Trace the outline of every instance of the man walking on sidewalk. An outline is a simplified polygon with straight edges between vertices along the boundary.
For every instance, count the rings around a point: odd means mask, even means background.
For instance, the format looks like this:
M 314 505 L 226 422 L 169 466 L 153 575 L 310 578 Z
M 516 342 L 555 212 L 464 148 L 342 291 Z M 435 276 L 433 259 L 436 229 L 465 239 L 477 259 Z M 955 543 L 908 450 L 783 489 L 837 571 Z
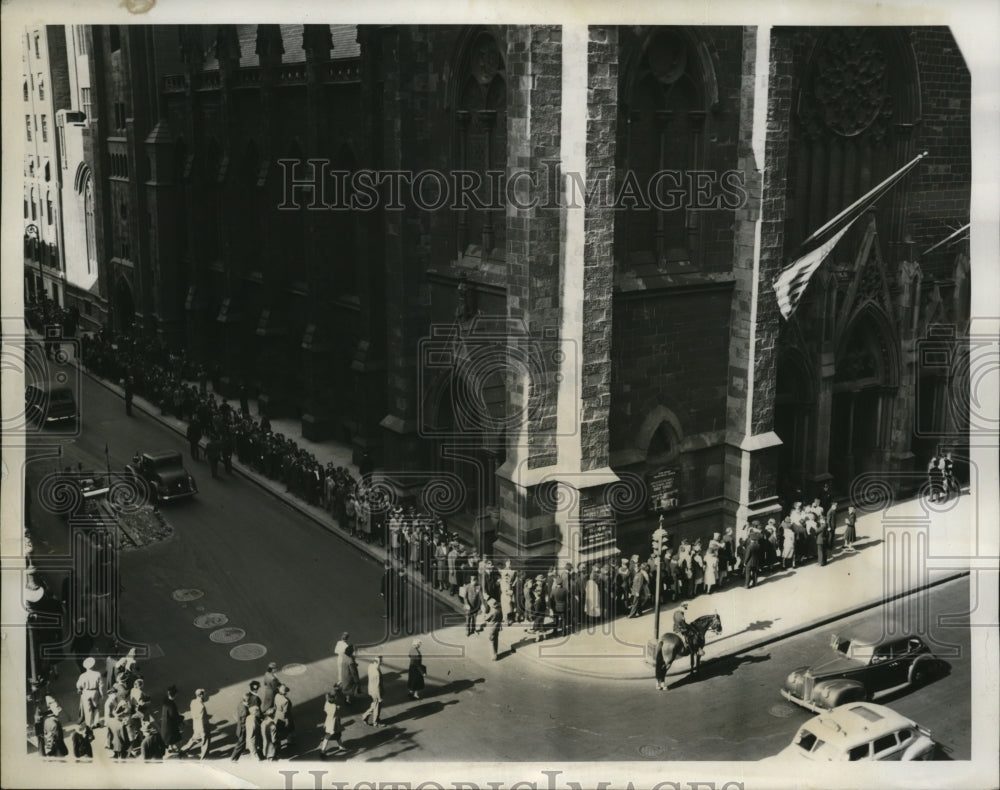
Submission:
M 466 607 L 467 619 L 467 636 L 472 636 L 476 631 L 476 621 L 483 604 L 483 596 L 481 590 L 478 576 L 473 576 L 464 589 L 464 595 Z
M 198 417 L 193 417 L 187 428 L 186 437 L 189 443 L 190 451 L 193 460 L 199 461 L 199 443 L 202 437 L 202 427 Z
M 760 554 L 760 550 L 758 540 L 752 532 L 750 537 L 747 542 L 744 554 L 745 584 L 745 588 L 750 588 L 756 585 L 759 570 Z

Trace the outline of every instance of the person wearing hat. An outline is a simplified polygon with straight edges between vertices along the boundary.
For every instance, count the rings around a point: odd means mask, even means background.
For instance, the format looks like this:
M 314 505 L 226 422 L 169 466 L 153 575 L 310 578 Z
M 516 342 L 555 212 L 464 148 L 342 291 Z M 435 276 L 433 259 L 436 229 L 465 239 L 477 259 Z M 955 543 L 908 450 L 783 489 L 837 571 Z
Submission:
M 209 721 L 210 717 L 206 706 L 207 692 L 203 689 L 197 689 L 190 706 L 190 711 L 193 729 L 192 738 L 179 750 L 182 756 L 193 747 L 200 746 L 200 758 L 205 759 L 209 751 L 211 734 Z
M 464 596 L 467 618 L 467 636 L 471 636 L 478 632 L 476 623 L 477 617 L 482 607 L 483 599 L 483 595 L 480 586 L 480 581 L 478 576 L 473 576 L 464 589 Z
M 628 559 L 622 555 L 619 562 L 619 566 L 615 572 L 615 600 L 619 611 L 624 611 L 627 607 L 630 595 L 631 585 L 631 573 Z
M 745 578 L 745 587 L 750 588 L 756 585 L 759 570 L 760 550 L 758 539 L 759 532 L 751 530 L 744 550 L 743 559 L 743 563 Z
M 554 617 L 554 635 L 559 636 L 565 636 L 566 632 L 568 603 L 568 592 L 565 585 L 563 576 L 557 575 L 554 580 L 554 585 L 549 595 L 549 605 Z
M 166 695 L 161 708 L 161 736 L 164 740 L 166 748 L 170 753 L 178 753 L 178 744 L 182 741 L 181 724 L 181 718 L 175 701 L 178 691 L 176 685 L 170 685 L 166 691 Z
M 246 751 L 259 760 L 263 760 L 263 749 L 261 725 L 262 714 L 259 706 L 253 705 L 248 710 L 247 716 L 244 725 L 244 743 Z
M 62 725 L 58 717 L 61 712 L 61 708 L 53 697 L 46 696 L 45 701 L 36 715 L 38 722 L 36 726 L 36 732 L 40 733 L 39 738 L 39 748 L 42 755 L 48 757 L 63 757 L 68 755 L 68 749 L 66 745 Z
M 374 656 L 368 668 L 368 693 L 371 698 L 371 705 L 363 716 L 363 721 L 374 727 L 380 727 L 384 726 L 380 721 L 383 688 L 381 664 L 381 656 Z
M 147 720 L 142 723 L 141 727 L 142 739 L 140 747 L 140 754 L 143 760 L 149 761 L 163 759 L 166 752 L 166 747 L 162 737 L 151 720 Z
M 338 661 L 338 667 L 339 685 L 342 689 L 345 696 L 345 704 L 350 705 L 353 697 L 361 694 L 359 672 L 354 647 L 350 642 L 348 632 L 343 632 L 340 639 L 335 646 L 334 651 Z
M 274 697 L 281 684 L 279 680 L 274 673 L 279 668 L 276 662 L 269 662 L 261 685 L 260 698 L 262 711 L 274 706 Z
M 424 677 L 427 671 L 422 661 L 422 655 L 420 650 L 421 640 L 417 639 L 412 642 L 408 655 L 409 663 L 407 681 L 408 694 L 411 698 L 420 700 L 420 692 L 424 687 Z
M 101 712 L 101 700 L 104 694 L 104 684 L 102 674 L 95 670 L 96 659 L 88 656 L 83 662 L 84 670 L 80 675 L 76 684 L 76 689 L 80 696 L 80 721 L 85 725 L 92 728 L 98 726 Z
M 492 661 L 498 661 L 498 641 L 504 618 L 499 604 L 495 598 L 487 598 L 485 602 L 487 608 L 486 613 L 485 624 L 492 649 Z
M 287 685 L 281 684 L 274 698 L 275 720 L 277 728 L 277 742 L 279 749 L 291 745 L 294 731 L 294 720 L 292 714 L 292 705 L 289 695 L 290 689 Z
M 236 762 L 246 749 L 246 733 L 245 724 L 250 708 L 255 706 L 259 708 L 262 703 L 257 693 L 261 685 L 258 680 L 250 681 L 249 688 L 240 699 L 237 704 L 236 715 L 236 723 L 235 744 L 231 756 L 231 760 Z
M 325 757 L 328 744 L 331 739 L 335 742 L 337 748 L 335 753 L 345 750 L 341 742 L 342 734 L 341 705 L 343 701 L 340 684 L 336 684 L 334 690 L 327 693 L 324 705 L 324 734 L 319 747 L 320 757 Z
M 634 575 L 632 581 L 632 605 L 628 617 L 635 618 L 641 616 L 644 608 L 650 597 L 650 587 L 648 569 L 647 564 L 642 564 Z

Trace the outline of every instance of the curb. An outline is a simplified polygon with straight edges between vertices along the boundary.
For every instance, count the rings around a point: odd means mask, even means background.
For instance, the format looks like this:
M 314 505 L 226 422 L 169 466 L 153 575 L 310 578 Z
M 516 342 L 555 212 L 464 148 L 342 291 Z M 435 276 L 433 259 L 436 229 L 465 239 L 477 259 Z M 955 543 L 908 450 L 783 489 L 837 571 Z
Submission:
M 275 488 L 278 484 L 272 485 L 271 481 L 263 478 L 256 472 L 247 468 L 241 463 L 234 460 L 231 467 L 244 478 L 300 514 L 305 516 L 347 545 L 383 565 L 387 557 L 386 550 L 379 548 L 348 535 L 332 517 L 325 519 L 315 512 L 312 506 L 305 504 Z M 146 400 L 137 397 L 133 401 L 133 408 L 137 409 L 183 438 L 185 434 L 177 427 L 158 414 L 155 405 L 151 409 Z M 94 374 L 74 359 L 73 363 L 81 373 L 118 396 L 124 398 L 124 391 L 118 386 Z M 445 604 L 456 613 L 462 613 L 461 609 L 452 598 L 437 590 L 425 589 L 425 594 L 432 595 L 437 602 Z M 422 579 L 416 584 L 413 574 L 407 568 L 406 575 L 417 587 L 426 585 Z
M 902 591 L 885 598 L 867 601 L 788 628 L 716 654 L 707 655 L 702 661 L 703 666 L 716 660 L 746 653 L 867 610 L 970 575 L 969 569 L 950 573 L 943 577 L 906 591 Z M 517 650 L 518 655 L 526 656 L 529 660 L 561 673 L 569 673 L 593 678 L 640 681 L 647 681 L 655 676 L 653 667 L 646 662 L 645 655 L 620 659 L 616 664 L 617 672 L 607 674 L 574 668 L 569 662 L 591 658 L 591 656 L 553 656 L 547 660 L 531 651 L 530 647 Z M 685 662 L 683 670 L 672 668 L 666 676 L 673 677 L 689 674 L 689 663 Z M 643 672 L 627 669 L 634 662 L 642 662 Z M 706 654 L 711 648 L 711 642 L 706 647 Z

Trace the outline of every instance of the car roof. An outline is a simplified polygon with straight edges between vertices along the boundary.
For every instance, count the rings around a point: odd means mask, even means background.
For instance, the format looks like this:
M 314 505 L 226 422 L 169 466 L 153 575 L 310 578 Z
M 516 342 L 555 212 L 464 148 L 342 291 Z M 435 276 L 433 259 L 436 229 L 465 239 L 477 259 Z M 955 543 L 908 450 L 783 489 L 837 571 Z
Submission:
M 889 708 L 871 703 L 857 702 L 839 706 L 806 722 L 803 727 L 829 743 L 848 748 L 868 741 L 883 734 L 910 727 L 916 727 L 914 722 Z
M 144 452 L 142 456 L 154 461 L 173 459 L 178 459 L 179 461 L 181 455 L 179 451 L 171 450 L 157 450 L 159 451 Z

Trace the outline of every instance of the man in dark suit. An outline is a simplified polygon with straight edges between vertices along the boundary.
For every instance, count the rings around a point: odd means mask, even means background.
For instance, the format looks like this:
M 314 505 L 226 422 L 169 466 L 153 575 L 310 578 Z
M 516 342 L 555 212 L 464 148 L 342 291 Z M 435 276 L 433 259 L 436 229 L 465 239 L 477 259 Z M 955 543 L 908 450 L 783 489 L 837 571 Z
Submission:
M 476 633 L 476 622 L 477 616 L 482 607 L 483 597 L 478 576 L 473 576 L 465 588 L 464 593 L 467 609 L 467 637 Z
M 566 632 L 566 621 L 568 601 L 568 593 L 562 577 L 557 575 L 554 581 L 554 585 L 549 596 L 549 605 L 552 611 L 555 620 L 553 633 L 557 636 L 564 636 Z
M 232 762 L 238 761 L 239 757 L 246 751 L 246 721 L 251 707 L 260 708 L 261 701 L 256 692 L 260 689 L 260 682 L 255 680 L 250 682 L 250 688 L 237 703 L 236 718 L 236 743 L 231 755 Z
M 178 690 L 174 684 L 167 688 L 166 697 L 162 705 L 161 720 L 161 735 L 169 752 L 176 753 L 183 738 L 181 731 L 181 725 L 182 719 L 177 708 L 175 700 Z
M 745 585 L 748 589 L 756 585 L 759 568 L 760 558 L 760 549 L 756 534 L 751 531 L 751 536 L 748 540 L 744 553 Z

